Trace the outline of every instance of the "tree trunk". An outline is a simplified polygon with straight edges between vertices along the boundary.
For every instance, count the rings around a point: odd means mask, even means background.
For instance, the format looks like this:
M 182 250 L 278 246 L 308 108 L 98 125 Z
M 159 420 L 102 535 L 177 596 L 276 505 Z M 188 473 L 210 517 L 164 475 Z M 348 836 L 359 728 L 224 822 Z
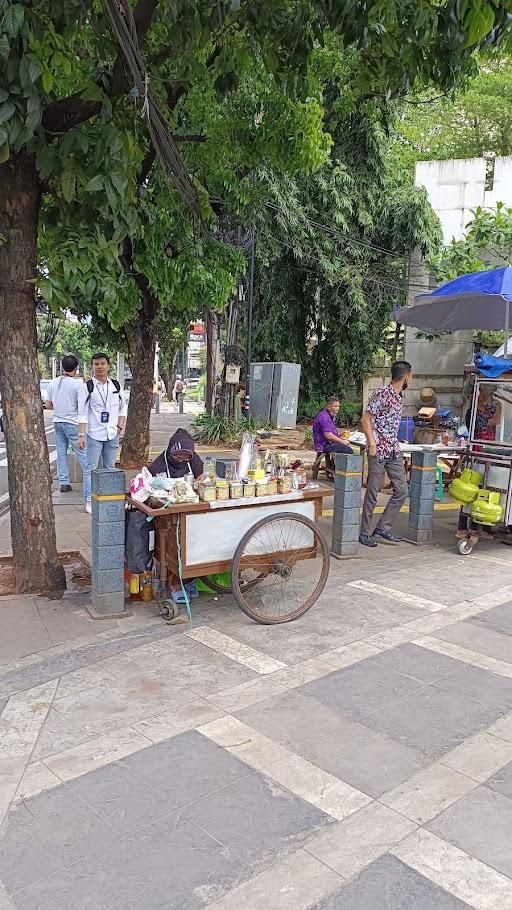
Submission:
M 171 402 L 172 398 L 173 378 L 172 372 L 169 370 L 160 362 L 160 375 L 163 381 L 166 391 L 167 397 Z
M 15 590 L 19 593 L 50 592 L 65 589 L 65 573 L 57 557 L 54 511 L 51 494 L 52 484 L 39 383 L 34 285 L 28 283 L 36 276 L 37 234 L 40 200 L 40 190 L 33 156 L 20 153 L 0 166 L 0 221 L 5 240 L 0 246 L 0 336 L 2 340 L 2 355 L 0 359 L 0 381 L 6 438 L 11 516 L 11 531 Z
M 153 398 L 154 365 L 157 336 L 156 319 L 159 303 L 146 289 L 143 295 L 143 305 L 139 314 L 137 325 L 125 325 L 124 330 L 127 339 L 132 380 L 126 426 L 122 450 L 121 464 L 123 468 L 139 468 L 149 463 L 150 421 Z
M 219 331 L 219 314 L 214 310 L 209 308 L 206 314 L 206 342 L 207 350 L 206 373 L 205 409 L 207 414 L 211 416 L 214 412 L 215 398 L 215 391 L 218 357 Z

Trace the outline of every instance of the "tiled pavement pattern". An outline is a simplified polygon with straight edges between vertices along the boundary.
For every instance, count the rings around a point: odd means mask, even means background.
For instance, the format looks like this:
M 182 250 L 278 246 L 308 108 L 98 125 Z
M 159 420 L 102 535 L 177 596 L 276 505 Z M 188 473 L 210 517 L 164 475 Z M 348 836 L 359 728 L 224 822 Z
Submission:
M 185 910 L 207 906 L 228 910 L 512 910 L 512 562 L 506 550 L 492 550 L 493 563 L 431 549 L 421 552 L 402 548 L 374 559 L 333 566 L 325 594 L 311 612 L 294 624 L 266 628 L 250 622 L 228 601 L 205 600 L 195 607 L 193 627 L 167 627 L 153 620 L 92 632 L 75 647 L 63 641 L 39 654 L 13 661 L 0 675 L 0 814 L 4 819 L 0 840 L 0 908 L 10 910 Z

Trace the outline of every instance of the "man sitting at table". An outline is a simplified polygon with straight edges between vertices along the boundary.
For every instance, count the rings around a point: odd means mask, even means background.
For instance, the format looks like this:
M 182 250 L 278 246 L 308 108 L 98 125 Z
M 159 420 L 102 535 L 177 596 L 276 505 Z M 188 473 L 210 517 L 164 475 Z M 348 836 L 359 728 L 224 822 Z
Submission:
M 318 453 L 352 454 L 352 449 L 343 442 L 335 422 L 335 418 L 339 411 L 340 407 L 340 400 L 335 396 L 330 396 L 327 401 L 326 407 L 319 412 L 315 417 L 312 430 L 314 447 Z

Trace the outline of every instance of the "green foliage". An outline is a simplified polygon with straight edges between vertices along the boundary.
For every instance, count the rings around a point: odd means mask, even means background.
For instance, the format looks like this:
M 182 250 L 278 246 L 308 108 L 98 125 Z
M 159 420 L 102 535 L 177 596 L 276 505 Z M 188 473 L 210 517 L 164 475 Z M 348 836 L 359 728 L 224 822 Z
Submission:
M 257 271 L 254 331 L 255 356 L 259 359 L 284 360 L 302 363 L 302 400 L 323 402 L 334 389 L 344 394 L 359 387 L 381 345 L 391 309 L 405 302 L 408 254 L 417 247 L 430 256 L 438 250 L 441 242 L 440 226 L 423 190 L 410 186 L 408 178 L 397 172 L 389 152 L 388 131 L 393 109 L 384 102 L 369 102 L 347 112 L 344 88 L 351 85 L 357 61 L 345 60 L 345 67 L 327 69 L 338 74 L 339 84 L 328 83 L 325 90 L 333 95 L 330 130 L 333 141 L 332 159 L 315 173 L 306 177 L 276 179 L 274 175 L 261 175 L 261 191 L 271 203 L 258 220 Z M 324 51 L 318 53 L 319 79 L 324 69 Z M 325 53 L 331 60 L 330 48 Z
M 340 408 L 336 420 L 338 426 L 352 427 L 360 421 L 362 413 L 362 401 L 355 402 L 346 400 L 340 401 Z M 299 408 L 301 417 L 312 419 L 326 406 L 326 398 L 322 399 L 310 399 L 304 402 Z
M 262 423 L 256 417 L 242 417 L 239 421 L 218 415 L 201 414 L 196 417 L 191 425 L 191 431 L 194 439 L 200 444 L 214 446 L 226 445 L 231 446 L 240 445 L 242 433 L 247 431 L 255 434 L 257 430 L 262 428 Z
M 498 201 L 495 212 L 479 207 L 474 211 L 472 220 L 467 224 L 464 238 L 460 241 L 454 240 L 441 251 L 439 255 L 431 259 L 430 264 L 438 281 L 446 281 L 464 274 L 512 264 L 512 208 Z
M 507 56 L 483 60 L 475 77 L 464 82 L 460 89 L 453 94 L 439 96 L 429 88 L 401 105 L 395 124 L 397 134 L 396 153 L 410 167 L 418 160 L 482 157 L 487 156 L 507 156 L 512 154 L 512 60 Z

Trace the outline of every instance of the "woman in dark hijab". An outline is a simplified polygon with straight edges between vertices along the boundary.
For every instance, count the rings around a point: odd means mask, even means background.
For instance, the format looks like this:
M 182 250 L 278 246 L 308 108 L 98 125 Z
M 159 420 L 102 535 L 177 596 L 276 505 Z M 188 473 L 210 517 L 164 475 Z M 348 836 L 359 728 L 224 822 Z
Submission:
M 195 451 L 194 441 L 189 433 L 183 429 L 178 429 L 170 439 L 166 450 L 159 455 L 153 463 L 149 466 L 149 470 L 152 475 L 164 474 L 170 478 L 184 477 L 187 473 L 192 472 L 196 478 L 203 473 L 203 462 Z

